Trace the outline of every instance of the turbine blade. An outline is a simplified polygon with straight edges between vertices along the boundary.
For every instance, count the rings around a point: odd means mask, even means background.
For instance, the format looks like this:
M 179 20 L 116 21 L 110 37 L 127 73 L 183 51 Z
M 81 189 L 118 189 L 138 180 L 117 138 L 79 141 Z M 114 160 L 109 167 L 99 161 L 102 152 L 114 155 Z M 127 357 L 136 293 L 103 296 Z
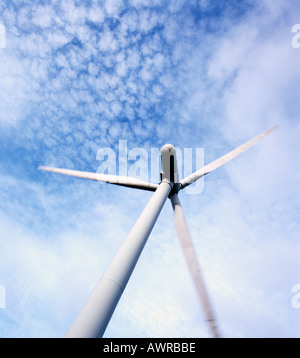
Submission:
M 135 178 L 131 177 L 113 175 L 109 175 L 97 173 L 65 169 L 60 168 L 40 166 L 38 169 L 41 170 L 57 173 L 75 177 L 99 181 L 122 186 L 151 191 L 155 191 L 158 187 L 158 184 L 151 183 L 145 182 Z
M 181 186 L 181 189 L 191 184 L 203 176 L 212 171 L 223 165 L 234 158 L 248 149 L 260 140 L 270 133 L 275 130 L 279 126 L 275 126 L 270 129 L 247 142 L 223 156 L 203 167 L 199 170 L 190 175 L 185 178 L 180 182 Z
M 213 337 L 216 338 L 220 337 L 217 327 L 216 322 L 208 294 L 202 274 L 200 268 L 197 257 L 185 218 L 178 196 L 178 194 L 174 194 L 170 197 L 174 212 L 174 223 L 177 234 L 189 269 L 202 305 L 205 313 L 206 319 L 210 327 Z

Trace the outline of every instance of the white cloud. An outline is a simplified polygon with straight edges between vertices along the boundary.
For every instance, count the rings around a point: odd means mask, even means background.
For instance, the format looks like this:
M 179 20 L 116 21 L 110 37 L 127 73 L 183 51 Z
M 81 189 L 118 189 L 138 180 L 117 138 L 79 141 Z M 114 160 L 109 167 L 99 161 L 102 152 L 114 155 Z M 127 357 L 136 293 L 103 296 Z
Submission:
M 50 27 L 52 23 L 53 14 L 53 10 L 52 7 L 48 6 L 44 7 L 40 5 L 39 5 L 33 13 L 32 18 L 32 22 L 36 25 L 40 27 L 45 28 Z
M 124 31 L 128 31 L 132 33 L 138 30 L 138 16 L 136 12 L 136 11 L 128 10 L 121 18 L 120 17 L 121 25 Z
M 104 5 L 107 15 L 113 17 L 118 16 L 120 12 L 123 7 L 123 0 L 106 0 Z
M 106 29 L 105 32 L 101 33 L 100 36 L 99 43 L 99 47 L 100 51 L 106 52 L 107 51 L 115 51 L 117 48 L 117 43 L 114 37 L 114 36 L 113 32 L 108 29 Z
M 69 28 L 78 26 L 84 24 L 87 15 L 87 11 L 85 7 L 82 5 L 77 6 L 77 5 L 74 0 L 63 0 L 60 4 L 60 8 L 61 8 L 63 13 L 61 15 L 65 21 L 69 24 Z
M 94 6 L 90 8 L 88 12 L 88 18 L 89 20 L 98 24 L 100 24 L 104 22 L 105 18 L 105 14 L 102 8 L 101 8 L 97 6 Z
M 126 76 L 127 72 L 127 66 L 123 59 L 122 61 L 119 62 L 116 67 L 116 73 L 121 77 L 122 77 Z

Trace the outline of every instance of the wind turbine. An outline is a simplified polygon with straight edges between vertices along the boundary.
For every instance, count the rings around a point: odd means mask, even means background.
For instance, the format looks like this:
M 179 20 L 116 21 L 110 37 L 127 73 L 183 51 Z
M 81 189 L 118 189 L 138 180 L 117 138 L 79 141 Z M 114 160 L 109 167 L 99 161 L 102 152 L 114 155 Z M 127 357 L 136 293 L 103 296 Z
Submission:
M 39 169 L 71 176 L 83 178 L 155 192 L 154 193 L 117 253 L 92 292 L 71 326 L 64 337 L 69 338 L 98 338 L 102 337 L 143 249 L 161 211 L 168 197 L 171 201 L 174 213 L 174 223 L 188 267 L 198 293 L 208 323 L 213 337 L 220 337 L 214 314 L 189 231 L 179 199 L 178 193 L 187 186 L 226 163 L 249 148 L 277 128 L 275 126 L 225 155 L 198 170 L 180 181 L 178 172 L 175 147 L 168 143 L 161 148 L 161 180 L 159 184 L 145 182 L 131 177 L 101 174 L 57 168 L 40 166 Z

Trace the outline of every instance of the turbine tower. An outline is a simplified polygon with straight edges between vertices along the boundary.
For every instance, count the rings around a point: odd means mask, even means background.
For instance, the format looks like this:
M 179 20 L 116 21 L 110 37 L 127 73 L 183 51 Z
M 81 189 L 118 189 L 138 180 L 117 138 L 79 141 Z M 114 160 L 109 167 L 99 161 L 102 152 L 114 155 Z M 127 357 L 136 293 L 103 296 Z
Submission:
M 66 334 L 65 338 L 98 338 L 102 337 L 121 296 L 143 250 L 149 236 L 168 197 L 171 201 L 174 213 L 174 225 L 191 275 L 213 337 L 220 337 L 211 303 L 201 272 L 200 267 L 180 202 L 178 194 L 183 189 L 197 180 L 226 163 L 249 148 L 277 128 L 275 126 L 232 151 L 200 169 L 180 181 L 178 172 L 175 147 L 168 143 L 161 148 L 161 179 L 159 184 L 149 183 L 130 177 L 94 173 L 42 166 L 39 169 L 71 176 L 89 179 L 154 192 L 154 193 L 117 253 L 97 284 Z

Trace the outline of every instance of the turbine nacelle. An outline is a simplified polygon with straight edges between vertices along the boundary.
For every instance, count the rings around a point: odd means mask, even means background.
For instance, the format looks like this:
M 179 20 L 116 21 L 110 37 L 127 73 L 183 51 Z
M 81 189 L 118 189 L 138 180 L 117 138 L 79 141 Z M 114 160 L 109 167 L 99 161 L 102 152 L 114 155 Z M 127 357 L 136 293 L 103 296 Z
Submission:
M 180 188 L 179 179 L 178 166 L 177 164 L 176 149 L 174 145 L 169 144 L 165 144 L 160 150 L 161 154 L 161 165 L 162 169 L 161 170 L 160 177 L 161 181 L 164 181 L 169 183 L 173 186 L 177 187 L 178 185 Z

